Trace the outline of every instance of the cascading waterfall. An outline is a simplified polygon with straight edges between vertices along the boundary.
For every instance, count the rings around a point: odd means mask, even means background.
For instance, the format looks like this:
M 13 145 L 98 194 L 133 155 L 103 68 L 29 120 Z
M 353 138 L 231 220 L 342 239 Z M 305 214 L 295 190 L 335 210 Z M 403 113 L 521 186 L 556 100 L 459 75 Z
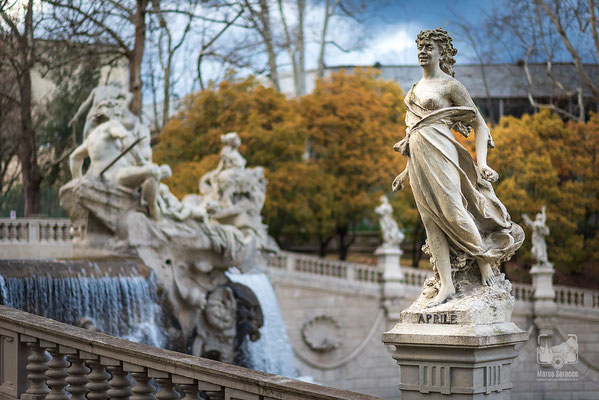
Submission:
M 261 306 L 264 318 L 264 325 L 260 329 L 261 337 L 257 342 L 251 342 L 247 336 L 241 346 L 241 351 L 247 359 L 245 360 L 250 367 L 256 370 L 293 378 L 298 378 L 298 370 L 296 366 L 292 349 L 273 286 L 265 273 L 248 273 L 244 274 L 234 273 L 227 273 L 227 277 L 233 281 L 249 287 L 257 297 Z
M 0 276 L 0 293 L 3 305 L 70 324 L 75 324 L 83 318 L 91 318 L 100 331 L 122 338 L 159 347 L 164 347 L 166 339 L 161 322 L 161 309 L 157 302 L 155 278 L 153 274 L 148 278 L 140 277 L 66 277 L 62 278 L 44 277 L 30 277 L 20 278 Z

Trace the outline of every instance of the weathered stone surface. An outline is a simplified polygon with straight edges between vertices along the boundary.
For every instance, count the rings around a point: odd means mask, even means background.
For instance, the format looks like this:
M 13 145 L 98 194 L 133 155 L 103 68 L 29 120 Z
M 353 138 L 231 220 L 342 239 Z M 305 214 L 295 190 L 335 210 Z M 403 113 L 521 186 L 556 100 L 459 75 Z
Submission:
M 457 292 L 444 303 L 431 307 L 427 306 L 431 298 L 436 294 L 436 290 L 440 284 L 434 276 L 425 281 L 423 292 L 414 303 L 400 314 L 400 323 L 445 323 L 469 325 L 474 324 L 491 324 L 511 321 L 511 315 L 515 300 L 511 294 L 511 285 L 503 274 L 497 274 L 495 284 L 491 286 L 483 286 L 479 284 L 480 277 L 476 275 L 477 270 L 473 269 L 455 272 L 454 283 Z M 427 315 L 433 315 L 448 316 L 442 321 L 423 321 Z

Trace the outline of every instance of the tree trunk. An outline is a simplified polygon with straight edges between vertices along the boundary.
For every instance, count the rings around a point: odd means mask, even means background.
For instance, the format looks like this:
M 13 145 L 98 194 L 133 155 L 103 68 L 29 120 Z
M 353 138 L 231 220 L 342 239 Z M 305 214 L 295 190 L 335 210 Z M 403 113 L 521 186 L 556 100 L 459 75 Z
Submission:
M 135 37 L 133 50 L 127 56 L 129 63 L 129 89 L 133 96 L 130 106 L 130 110 L 136 115 L 141 116 L 142 108 L 142 94 L 141 65 L 144 52 L 146 36 L 146 13 L 148 0 L 137 0 L 136 11 L 133 20 L 135 28 Z
M 21 88 L 22 92 L 20 109 L 21 129 L 21 136 L 18 147 L 18 154 L 21 164 L 25 197 L 25 201 L 24 216 L 27 217 L 41 213 L 40 192 L 40 187 L 42 178 L 37 160 L 37 151 L 35 141 L 35 134 L 32 124 L 32 103 L 31 82 L 30 71 L 27 71 L 23 74 Z
M 317 78 L 322 78 L 324 75 L 324 70 L 325 66 L 324 64 L 324 60 L 326 45 L 326 38 L 328 27 L 329 20 L 335 9 L 339 1 L 340 0 L 326 0 L 325 7 L 324 15 L 323 28 L 321 34 L 320 49 L 318 61 L 317 74 Z
M 267 0 L 260 0 L 260 19 L 263 27 L 262 34 L 266 47 L 268 58 L 268 62 L 270 74 L 270 78 L 276 90 L 280 91 L 279 79 L 276 61 L 276 55 L 273 42 L 270 22 L 270 18 Z
M 298 12 L 298 23 L 297 42 L 298 64 L 298 84 L 298 91 L 297 95 L 302 96 L 306 94 L 305 52 L 304 27 L 304 20 L 305 8 L 306 4 L 305 0 L 297 0 Z
M 349 226 L 338 227 L 337 231 L 339 239 L 339 259 L 345 261 L 347 258 L 350 246 L 354 243 L 355 239 L 355 235 L 353 232 L 350 238 L 346 243 L 346 239 L 349 233 Z
M 332 237 L 329 237 L 325 239 L 319 238 L 319 256 L 323 258 L 325 258 L 327 254 L 327 251 L 326 251 L 329 244 L 332 239 Z
M 32 119 L 32 93 L 31 70 L 33 67 L 34 53 L 33 28 L 33 0 L 30 0 L 27 5 L 24 23 L 24 34 L 19 36 L 19 49 L 21 61 L 21 68 L 19 81 L 20 99 L 20 136 L 17 153 L 21 164 L 25 197 L 25 201 L 24 216 L 26 217 L 41 213 L 40 192 L 40 187 L 42 179 L 37 159 L 37 149 Z
M 170 96 L 171 76 L 172 60 L 173 54 L 171 51 L 171 40 L 169 34 L 169 52 L 166 67 L 164 71 L 164 94 L 162 116 L 162 128 L 165 127 L 168 120 L 170 108 Z

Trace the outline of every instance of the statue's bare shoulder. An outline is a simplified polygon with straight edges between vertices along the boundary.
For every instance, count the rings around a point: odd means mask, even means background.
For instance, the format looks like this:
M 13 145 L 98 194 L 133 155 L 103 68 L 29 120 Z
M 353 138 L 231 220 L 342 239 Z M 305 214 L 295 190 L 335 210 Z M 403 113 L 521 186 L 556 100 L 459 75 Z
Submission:
M 451 100 L 452 105 L 457 106 L 465 106 L 476 107 L 468 91 L 462 83 L 458 80 L 451 76 L 447 76 L 445 80 L 445 90 Z

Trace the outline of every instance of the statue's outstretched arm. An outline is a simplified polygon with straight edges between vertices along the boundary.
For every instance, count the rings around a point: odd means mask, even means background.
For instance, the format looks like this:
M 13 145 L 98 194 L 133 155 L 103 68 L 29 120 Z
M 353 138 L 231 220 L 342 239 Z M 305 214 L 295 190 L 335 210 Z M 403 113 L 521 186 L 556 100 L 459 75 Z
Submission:
M 75 122 L 86 112 L 92 103 L 95 95 L 95 89 L 94 89 L 87 98 L 79 107 L 76 113 L 72 119 L 70 121 L 68 125 L 70 127 L 72 127 Z
M 475 145 L 477 165 L 483 178 L 492 182 L 496 181 L 500 176 L 487 165 L 487 153 L 488 147 L 494 146 L 491 136 L 490 131 L 467 90 L 458 80 L 452 80 L 450 96 L 453 104 L 457 106 L 465 106 L 475 108 L 476 116 L 472 124 L 475 134 Z
M 522 214 L 522 217 L 525 223 L 529 226 L 534 226 L 534 222 L 526 215 L 528 214 Z
M 84 143 L 76 148 L 70 156 L 69 162 L 69 166 L 73 179 L 79 179 L 82 175 L 82 171 L 83 163 L 86 157 L 88 157 L 88 152 L 87 143 L 85 140 Z

